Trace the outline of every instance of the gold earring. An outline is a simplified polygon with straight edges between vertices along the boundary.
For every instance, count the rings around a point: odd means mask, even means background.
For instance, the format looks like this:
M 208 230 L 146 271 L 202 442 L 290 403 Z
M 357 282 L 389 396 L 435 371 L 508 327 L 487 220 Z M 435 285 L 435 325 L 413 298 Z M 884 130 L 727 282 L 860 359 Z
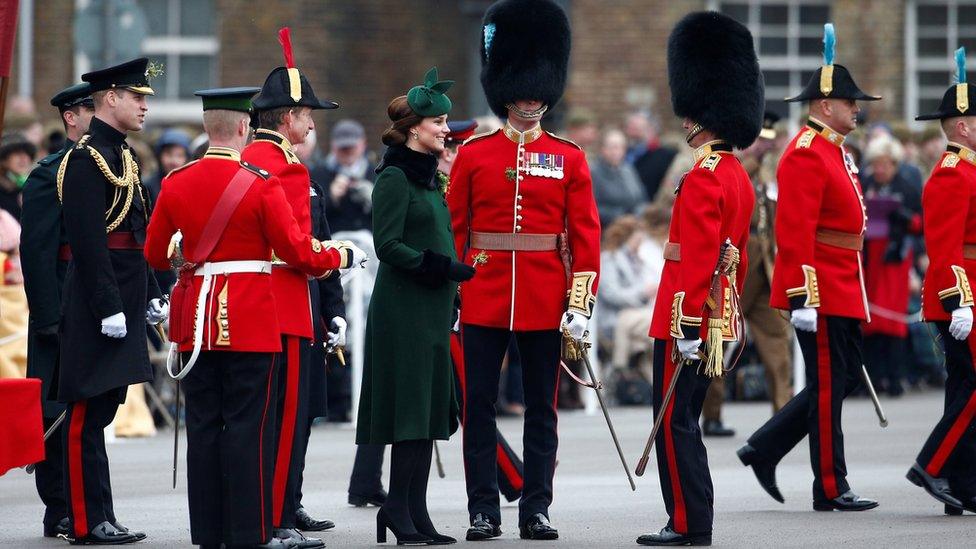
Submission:
M 412 133 L 413 138 L 415 139 L 419 139 L 419 135 L 416 133 Z

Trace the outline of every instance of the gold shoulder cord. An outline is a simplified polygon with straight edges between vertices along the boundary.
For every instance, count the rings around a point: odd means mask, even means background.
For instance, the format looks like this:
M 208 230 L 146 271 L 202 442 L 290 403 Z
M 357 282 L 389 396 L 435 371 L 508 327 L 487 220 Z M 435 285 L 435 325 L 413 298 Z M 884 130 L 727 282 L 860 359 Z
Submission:
M 110 220 L 112 213 L 122 200 L 123 189 L 125 193 L 125 200 L 119 213 L 106 227 L 106 233 L 110 233 L 118 227 L 126 217 L 130 209 L 136 186 L 140 186 L 139 171 L 138 166 L 129 149 L 123 149 L 122 153 L 123 167 L 123 172 L 121 177 L 114 174 L 104 158 L 97 150 L 87 144 L 87 140 L 78 143 L 86 148 L 105 178 L 115 187 L 112 205 L 107 210 L 105 214 L 106 221 Z M 65 154 L 57 173 L 57 189 L 59 201 L 63 203 L 63 182 L 66 169 L 73 148 Z M 145 201 L 140 187 L 140 199 Z

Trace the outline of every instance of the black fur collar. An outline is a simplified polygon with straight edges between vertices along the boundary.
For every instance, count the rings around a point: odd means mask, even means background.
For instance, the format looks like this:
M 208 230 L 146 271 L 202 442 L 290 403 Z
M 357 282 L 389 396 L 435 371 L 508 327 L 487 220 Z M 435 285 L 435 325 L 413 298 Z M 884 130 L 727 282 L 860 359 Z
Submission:
M 393 166 L 402 170 L 410 181 L 419 186 L 432 190 L 437 188 L 436 176 L 438 161 L 436 155 L 417 152 L 403 145 L 396 145 L 388 148 L 384 155 L 381 163 L 376 169 L 377 174 L 388 166 Z

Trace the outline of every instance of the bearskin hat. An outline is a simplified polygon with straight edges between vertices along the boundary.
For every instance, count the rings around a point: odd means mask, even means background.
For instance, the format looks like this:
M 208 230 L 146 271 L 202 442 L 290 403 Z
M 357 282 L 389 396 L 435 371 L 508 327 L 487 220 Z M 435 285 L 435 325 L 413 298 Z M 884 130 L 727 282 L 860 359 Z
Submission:
M 690 13 L 677 23 L 669 38 L 667 54 L 669 82 L 674 113 L 680 117 L 687 117 L 737 148 L 745 148 L 752 144 L 761 130 L 765 103 L 764 82 L 754 48 L 753 37 L 747 28 L 728 16 L 712 11 Z
M 563 9 L 551 0 L 501 0 L 490 6 L 484 17 L 481 47 L 482 68 L 480 79 L 491 110 L 500 117 L 507 117 L 506 104 L 522 99 L 537 99 L 552 107 L 559 101 L 565 89 L 571 45 L 571 33 L 568 19 Z

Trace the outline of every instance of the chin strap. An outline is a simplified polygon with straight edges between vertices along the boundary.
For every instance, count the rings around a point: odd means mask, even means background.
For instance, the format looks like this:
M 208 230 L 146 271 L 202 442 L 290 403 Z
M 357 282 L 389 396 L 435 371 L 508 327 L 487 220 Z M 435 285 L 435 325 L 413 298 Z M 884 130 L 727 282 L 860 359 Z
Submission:
M 533 111 L 525 111 L 519 108 L 513 103 L 506 104 L 506 109 L 507 109 L 521 119 L 530 120 L 540 120 L 547 111 L 548 109 L 548 105 L 543 104 L 540 108 Z
M 695 123 L 686 136 L 685 141 L 690 145 L 691 141 L 705 129 L 699 124 Z

